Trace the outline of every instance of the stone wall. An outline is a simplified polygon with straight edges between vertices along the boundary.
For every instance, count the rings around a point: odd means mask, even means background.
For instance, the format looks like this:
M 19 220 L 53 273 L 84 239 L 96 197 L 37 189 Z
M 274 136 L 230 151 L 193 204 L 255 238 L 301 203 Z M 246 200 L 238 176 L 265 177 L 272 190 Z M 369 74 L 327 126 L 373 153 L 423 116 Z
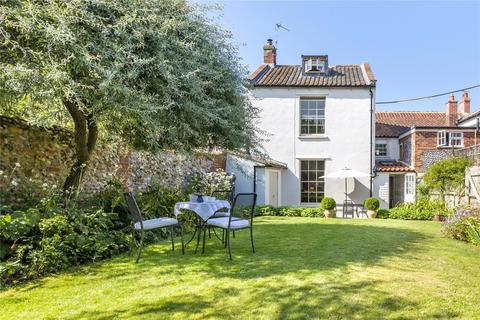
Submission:
M 72 142 L 72 133 L 61 129 L 46 129 L 28 125 L 25 121 L 0 116 L 0 191 L 14 193 L 27 184 L 35 184 L 49 188 L 54 185 L 60 185 L 65 178 L 73 161 L 74 146 Z M 100 142 L 85 173 L 82 190 L 86 192 L 98 191 L 113 179 L 121 181 L 125 188 L 134 191 L 143 190 L 153 183 L 169 188 L 185 187 L 188 178 L 195 172 L 218 169 L 224 156 L 218 155 L 201 154 L 189 155 L 166 152 L 155 154 L 130 150 L 118 144 L 111 144 L 107 145 Z

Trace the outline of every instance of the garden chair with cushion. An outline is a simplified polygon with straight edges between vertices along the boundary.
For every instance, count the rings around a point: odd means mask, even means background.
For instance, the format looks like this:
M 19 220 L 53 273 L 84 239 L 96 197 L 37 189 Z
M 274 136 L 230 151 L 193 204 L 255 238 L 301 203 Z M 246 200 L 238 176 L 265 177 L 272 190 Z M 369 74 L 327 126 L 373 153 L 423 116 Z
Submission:
M 250 229 L 250 237 L 253 254 L 255 250 L 253 238 L 253 218 L 257 195 L 256 193 L 240 193 L 235 196 L 230 212 L 230 215 L 226 217 L 221 217 L 211 218 L 206 221 L 207 226 L 223 229 L 222 230 L 225 234 L 225 239 L 224 244 L 228 251 L 230 260 L 232 260 L 231 249 L 231 243 L 230 234 L 231 232 L 245 229 Z M 205 246 L 205 234 L 204 236 L 203 246 Z
M 180 227 L 181 231 L 182 254 L 184 254 L 184 248 L 183 227 L 177 219 L 169 217 L 162 217 L 153 219 L 143 220 L 140 210 L 137 204 L 134 196 L 132 192 L 128 192 L 123 194 L 132 218 L 132 248 L 134 243 L 135 235 L 138 231 L 140 234 L 140 242 L 136 260 L 138 263 L 143 246 L 144 234 L 146 230 L 151 230 L 163 228 L 170 228 L 172 248 L 173 253 L 175 249 L 174 240 L 174 227 Z M 131 247 L 130 251 L 131 253 L 132 249 Z
M 231 204 L 232 204 L 234 196 L 234 191 L 232 190 L 214 190 L 211 194 L 211 196 L 216 198 L 217 199 L 226 200 Z M 227 217 L 230 215 L 230 209 L 223 208 L 214 213 L 215 214 L 210 218 Z M 210 239 L 211 237 L 211 227 L 208 227 L 208 233 Z M 222 236 L 221 240 L 223 244 L 224 241 L 224 232 L 222 232 Z M 235 237 L 235 235 L 233 232 L 233 237 Z

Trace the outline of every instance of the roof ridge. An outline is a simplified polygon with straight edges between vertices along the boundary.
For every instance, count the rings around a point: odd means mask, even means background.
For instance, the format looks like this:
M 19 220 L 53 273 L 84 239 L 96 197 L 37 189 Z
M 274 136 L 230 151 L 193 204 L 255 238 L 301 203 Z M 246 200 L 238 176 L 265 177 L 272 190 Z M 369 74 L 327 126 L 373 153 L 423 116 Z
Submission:
M 410 111 L 407 110 L 403 111 L 376 111 L 376 113 L 446 113 L 443 111 Z

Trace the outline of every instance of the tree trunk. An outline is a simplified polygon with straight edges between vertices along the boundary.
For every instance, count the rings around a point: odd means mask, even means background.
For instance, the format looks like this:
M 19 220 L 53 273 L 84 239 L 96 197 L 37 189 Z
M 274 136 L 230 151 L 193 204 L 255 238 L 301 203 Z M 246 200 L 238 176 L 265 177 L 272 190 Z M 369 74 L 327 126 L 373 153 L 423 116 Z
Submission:
M 64 104 L 73 119 L 74 125 L 75 158 L 75 162 L 71 168 L 70 172 L 65 181 L 63 189 L 66 194 L 71 195 L 75 193 L 78 189 L 82 180 L 83 174 L 90 159 L 91 154 L 95 147 L 97 139 L 98 131 L 97 125 L 95 120 L 93 114 L 86 114 L 80 109 L 76 103 L 66 100 L 65 99 Z

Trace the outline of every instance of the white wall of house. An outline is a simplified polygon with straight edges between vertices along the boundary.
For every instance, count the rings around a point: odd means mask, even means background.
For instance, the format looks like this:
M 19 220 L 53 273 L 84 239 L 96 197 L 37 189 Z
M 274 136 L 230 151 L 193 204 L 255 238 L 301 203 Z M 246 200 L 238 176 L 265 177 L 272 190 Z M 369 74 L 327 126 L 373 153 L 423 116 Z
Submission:
M 281 205 L 308 205 L 300 202 L 300 160 L 316 159 L 325 160 L 325 174 L 347 167 L 366 173 L 370 173 L 370 158 L 373 154 L 370 147 L 370 94 L 367 88 L 254 88 L 251 98 L 253 104 L 260 109 L 260 120 L 258 126 L 268 134 L 264 147 L 267 153 L 272 159 L 286 163 L 289 169 L 281 170 Z M 315 137 L 300 136 L 300 124 L 299 115 L 300 97 L 325 97 L 325 135 Z M 355 179 L 355 187 L 347 196 L 356 203 L 362 203 L 369 195 L 369 178 Z M 344 180 L 326 179 L 325 184 L 325 195 L 334 197 L 338 203 L 344 200 Z M 257 173 L 257 190 L 260 204 L 260 196 L 263 192 Z M 237 192 L 243 188 L 244 182 L 238 182 Z M 375 133 L 372 129 L 373 139 Z
M 465 121 L 463 121 L 460 123 L 459 124 L 460 127 L 476 127 L 477 119 L 477 117 L 474 117 Z
M 375 177 L 373 183 L 373 188 L 374 192 L 373 197 L 379 199 L 380 203 L 380 208 L 384 209 L 388 209 L 389 207 L 390 192 L 389 181 L 389 174 L 384 172 L 379 172 Z
M 387 144 L 387 156 L 383 157 L 376 156 L 376 160 L 389 159 L 398 160 L 399 158 L 399 140 L 396 136 L 395 138 L 376 138 L 375 143 L 383 143 Z

